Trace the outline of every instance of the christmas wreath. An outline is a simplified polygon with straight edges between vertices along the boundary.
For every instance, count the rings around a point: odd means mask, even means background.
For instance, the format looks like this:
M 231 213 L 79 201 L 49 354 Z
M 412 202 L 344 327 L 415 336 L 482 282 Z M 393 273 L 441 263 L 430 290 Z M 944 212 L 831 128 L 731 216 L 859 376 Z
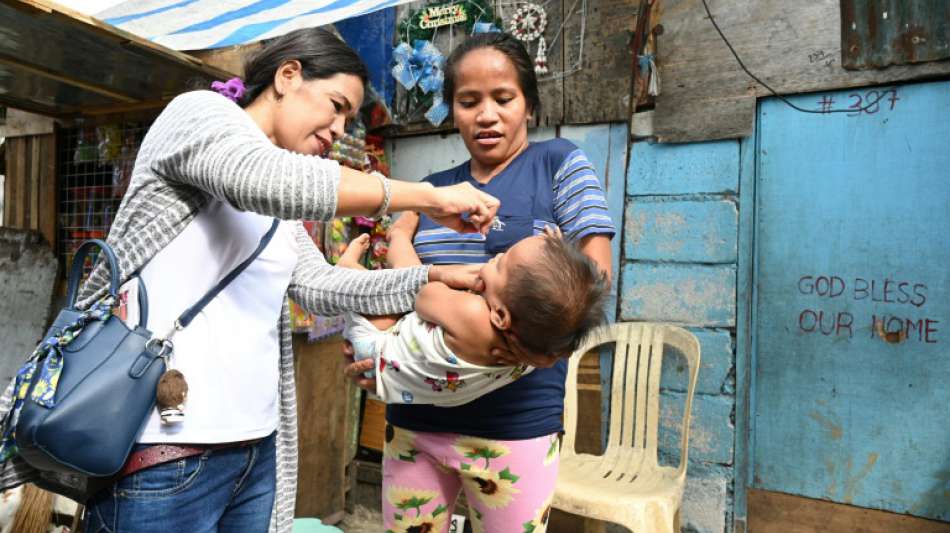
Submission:
M 518 8 L 512 17 L 509 26 L 509 31 L 511 35 L 525 42 L 530 42 L 535 40 L 542 36 L 546 27 L 547 21 L 547 15 L 543 8 L 537 4 L 531 3 L 527 3 Z
M 397 36 L 400 41 L 412 44 L 419 40 L 431 40 L 437 28 L 449 25 L 454 25 L 462 27 L 466 34 L 471 34 L 476 23 L 490 23 L 500 26 L 500 21 L 495 19 L 493 10 L 488 0 L 460 0 L 446 3 L 426 5 L 417 10 L 410 11 L 407 17 L 399 23 Z

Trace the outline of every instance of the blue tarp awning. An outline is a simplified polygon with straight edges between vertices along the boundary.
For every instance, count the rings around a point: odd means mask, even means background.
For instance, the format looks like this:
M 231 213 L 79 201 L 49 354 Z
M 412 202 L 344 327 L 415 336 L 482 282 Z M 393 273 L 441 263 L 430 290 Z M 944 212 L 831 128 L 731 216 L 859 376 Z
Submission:
M 129 0 L 97 14 L 96 17 L 119 28 L 176 50 L 193 50 L 217 48 L 248 43 L 282 35 L 299 28 L 320 26 L 405 3 L 411 0 Z

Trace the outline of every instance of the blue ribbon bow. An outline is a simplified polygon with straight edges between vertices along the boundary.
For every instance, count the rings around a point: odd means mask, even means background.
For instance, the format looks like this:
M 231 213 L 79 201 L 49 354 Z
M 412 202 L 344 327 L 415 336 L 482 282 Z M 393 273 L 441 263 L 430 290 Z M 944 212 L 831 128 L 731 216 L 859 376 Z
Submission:
M 433 94 L 433 104 L 425 114 L 426 119 L 431 123 L 436 126 L 442 123 L 448 115 L 449 110 L 442 97 L 442 89 L 444 81 L 444 75 L 443 70 L 445 59 L 439 50 L 428 40 L 417 40 L 412 47 L 405 43 L 401 43 L 394 49 L 393 54 L 395 63 L 392 69 L 392 75 L 405 89 L 410 90 L 418 86 L 424 94 Z

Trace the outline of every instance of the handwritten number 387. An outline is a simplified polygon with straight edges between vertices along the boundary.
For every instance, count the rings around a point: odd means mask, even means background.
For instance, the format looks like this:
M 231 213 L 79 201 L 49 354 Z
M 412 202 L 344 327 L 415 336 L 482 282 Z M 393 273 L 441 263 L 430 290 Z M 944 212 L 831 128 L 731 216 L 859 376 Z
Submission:
M 883 100 L 883 106 L 889 106 L 886 110 L 893 110 L 896 102 L 899 98 L 896 89 L 890 89 L 885 91 L 871 90 L 865 93 L 863 97 L 857 93 L 852 93 L 848 95 L 852 102 L 848 109 L 854 109 L 854 113 L 849 113 L 848 116 L 858 116 L 862 113 L 871 114 L 877 114 L 881 109 Z

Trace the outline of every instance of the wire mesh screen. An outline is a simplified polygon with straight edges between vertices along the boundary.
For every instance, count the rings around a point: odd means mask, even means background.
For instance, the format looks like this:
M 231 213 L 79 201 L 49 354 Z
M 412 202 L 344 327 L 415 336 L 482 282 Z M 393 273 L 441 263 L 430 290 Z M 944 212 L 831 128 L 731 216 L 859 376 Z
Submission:
M 104 239 L 107 235 L 121 200 L 128 186 L 137 151 L 149 125 L 145 123 L 124 123 L 94 127 L 85 127 L 63 130 L 59 145 L 60 192 L 59 199 L 60 252 L 64 267 L 68 268 L 77 249 L 87 239 Z M 86 271 L 90 270 L 95 257 L 86 260 Z

